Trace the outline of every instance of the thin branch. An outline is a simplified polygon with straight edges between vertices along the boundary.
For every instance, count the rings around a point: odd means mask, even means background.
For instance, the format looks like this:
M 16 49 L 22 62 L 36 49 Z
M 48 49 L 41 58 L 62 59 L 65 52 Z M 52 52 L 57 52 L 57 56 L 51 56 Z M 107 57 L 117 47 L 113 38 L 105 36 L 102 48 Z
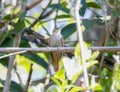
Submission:
M 30 65 L 30 70 L 27 82 L 25 86 L 24 92 L 28 92 L 28 89 L 31 79 L 33 68 L 32 69 L 33 64 Z
M 89 85 L 89 81 L 88 76 L 86 63 L 84 50 L 83 43 L 83 38 L 81 26 L 81 22 L 80 18 L 79 11 L 82 5 L 81 4 L 81 0 L 77 0 L 76 2 L 75 13 L 74 11 L 76 21 L 77 29 L 79 38 L 80 50 L 81 54 L 81 58 L 83 66 L 83 68 L 84 72 L 83 70 L 84 78 L 85 82 L 84 80 L 85 84 L 84 82 L 85 86 L 85 88 L 86 88 L 85 92 L 89 92 L 90 91 L 86 89 L 90 86 Z
M 45 31 L 46 31 L 49 36 L 50 36 L 50 35 L 49 31 L 45 28 L 43 24 L 41 24 L 41 25 Z
M 11 56 L 10 57 L 8 68 L 6 79 L 4 87 L 3 92 L 8 92 L 9 90 L 9 89 L 11 82 L 11 77 L 12 71 L 14 64 L 15 59 L 15 55 Z M 13 47 L 18 47 L 20 42 L 20 35 L 15 35 L 14 40 Z
M 105 29 L 106 33 L 103 41 L 103 46 L 106 46 L 110 36 L 110 31 L 108 26 L 107 17 L 107 10 L 105 5 L 103 8 L 105 19 Z M 100 71 L 101 72 L 104 61 L 105 57 L 105 53 L 102 53 L 101 59 L 100 60 L 100 64 L 99 68 L 98 75 L 100 75 Z
M 0 56 L 0 59 L 4 58 L 15 55 L 25 53 L 27 51 L 21 51 L 19 52 L 11 53 L 6 55 Z
M 105 0 L 105 1 L 110 8 L 114 9 L 116 7 L 111 4 L 110 3 L 108 0 Z
M 24 88 L 24 83 L 23 85 L 22 79 L 19 73 L 17 71 L 15 72 L 17 76 L 19 81 L 22 88 Z
M 46 18 L 47 17 L 51 14 L 53 14 L 51 13 L 55 10 L 54 9 L 50 11 L 44 15 L 45 11 L 46 11 L 48 6 L 51 4 L 52 0 L 50 0 L 47 6 L 45 6 L 47 7 L 43 9 L 43 11 L 37 19 L 30 25 L 29 29 L 33 27 L 36 23 L 42 19 Z
M 34 7 L 42 1 L 44 0 L 38 0 L 36 1 L 30 5 L 26 7 L 26 10 L 29 10 Z

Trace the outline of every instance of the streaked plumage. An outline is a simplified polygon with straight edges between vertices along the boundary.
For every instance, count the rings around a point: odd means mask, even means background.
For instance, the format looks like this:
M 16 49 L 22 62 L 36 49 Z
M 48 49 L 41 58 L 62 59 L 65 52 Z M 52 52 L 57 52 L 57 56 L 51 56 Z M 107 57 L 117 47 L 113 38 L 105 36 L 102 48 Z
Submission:
M 50 36 L 49 41 L 49 46 L 52 47 L 62 47 L 63 45 L 63 38 L 61 34 L 61 29 L 59 28 L 55 28 L 57 29 L 53 30 L 53 34 Z M 62 56 L 62 52 L 51 52 L 51 56 L 54 66 L 55 71 L 57 71 L 59 68 L 59 62 Z

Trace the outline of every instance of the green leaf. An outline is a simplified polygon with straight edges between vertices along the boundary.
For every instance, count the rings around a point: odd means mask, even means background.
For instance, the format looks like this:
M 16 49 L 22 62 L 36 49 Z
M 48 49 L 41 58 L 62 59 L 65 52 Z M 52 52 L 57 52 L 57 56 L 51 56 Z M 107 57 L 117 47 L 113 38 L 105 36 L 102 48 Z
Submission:
M 25 26 L 24 20 L 19 19 L 15 25 L 14 29 L 10 31 L 13 31 L 10 33 L 15 34 L 19 34 L 24 30 Z
M 112 72 L 105 68 L 103 68 L 101 74 L 99 75 L 103 77 L 100 77 L 99 82 L 98 80 L 99 83 L 102 87 L 102 92 L 110 92 L 110 90 L 112 83 Z M 106 77 L 108 78 L 105 78 Z
M 94 51 L 96 52 L 93 52 L 91 56 L 86 60 L 88 61 L 92 61 L 98 57 L 99 53 L 99 51 Z
M 116 18 L 120 16 L 120 12 L 116 11 L 118 10 L 113 10 L 112 13 L 113 17 Z
M 30 42 L 23 39 L 21 39 L 20 46 L 21 47 L 30 47 L 29 43 Z
M 58 86 L 54 85 L 53 85 L 49 87 L 46 92 L 61 92 L 60 88 Z
M 51 78 L 56 84 L 57 85 L 60 87 L 61 86 L 61 82 L 57 79 L 55 77 L 51 77 Z
M 28 53 L 26 54 L 22 54 L 22 55 L 36 63 L 46 69 L 47 69 L 48 65 L 45 60 L 36 54 L 29 53 L 31 54 Z
M 94 87 L 94 90 L 97 91 L 98 89 L 98 91 L 102 90 L 102 88 L 100 84 L 96 83 Z
M 24 20 L 26 16 L 26 13 L 28 12 L 21 12 L 18 17 L 22 20 Z
M 59 15 L 55 18 L 58 19 L 69 18 L 72 16 L 68 15 L 62 14 L 64 15 Z
M 9 57 L 1 59 L 0 58 L 0 63 L 5 67 L 7 68 L 8 67 Z M 2 55 L 4 55 L 3 53 Z M 0 54 L 1 54 L 1 53 L 0 52 Z
M 69 12 L 69 10 L 61 5 L 62 4 L 52 4 L 48 7 L 55 9 L 60 10 L 68 14 Z
M 75 82 L 78 78 L 82 72 L 81 70 L 80 72 L 79 72 L 73 77 L 71 82 L 72 82 L 73 85 Z
M 65 70 L 63 68 L 59 70 L 59 72 L 58 70 L 54 76 L 56 78 L 60 80 L 61 81 L 65 81 Z
M 70 91 L 70 92 L 74 92 L 83 91 L 85 89 L 82 87 L 78 86 L 74 86 Z
M 94 25 L 99 25 L 99 26 L 104 24 L 102 20 L 101 19 L 97 19 L 91 20 L 85 19 L 87 20 L 83 20 L 82 23 L 85 27 L 87 30 L 93 26 Z
M 10 91 L 13 92 L 23 92 L 23 90 L 21 86 L 19 86 L 21 85 L 13 81 L 11 82 Z
M 11 19 L 11 15 L 9 14 L 7 15 L 2 19 L 9 20 Z
M 19 86 L 21 85 L 13 81 L 11 81 L 10 90 L 10 92 L 23 92 L 23 90 L 21 86 Z M 3 86 L 5 82 L 5 80 L 1 80 L 0 78 L 0 82 Z M 3 90 L 2 86 L 0 89 L 0 90 Z M 1 92 L 3 91 L 0 91 Z
M 87 5 L 87 7 L 93 7 L 91 8 L 101 9 L 101 6 L 94 2 L 88 2 Z
M 86 4 L 86 0 L 81 0 L 82 8 L 80 10 L 80 15 L 83 16 L 84 16 L 87 6 Z
M 2 41 L 1 47 L 12 47 L 13 45 L 13 40 L 14 40 L 12 36 L 13 35 L 7 35 L 3 42 Z
M 70 24 L 66 26 L 62 29 L 61 34 L 62 34 L 64 39 L 66 39 L 76 31 L 76 25 L 77 24 L 73 23 L 71 24 Z

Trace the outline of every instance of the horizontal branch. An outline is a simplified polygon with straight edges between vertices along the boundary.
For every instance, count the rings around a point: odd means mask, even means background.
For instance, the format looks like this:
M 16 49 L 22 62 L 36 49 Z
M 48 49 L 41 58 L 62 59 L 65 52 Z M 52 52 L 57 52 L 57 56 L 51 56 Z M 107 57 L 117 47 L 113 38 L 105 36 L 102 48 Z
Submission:
M 21 52 L 22 51 L 35 53 L 44 52 L 57 52 L 55 51 L 60 52 L 74 52 L 75 48 L 76 47 L 47 47 L 33 48 L 21 48 L 11 47 L 8 47 L 4 48 L 0 48 L 0 52 L 8 53 Z M 118 46 L 105 46 L 103 47 L 97 46 L 93 47 L 88 48 L 93 51 L 108 52 L 116 52 L 120 51 L 120 47 Z
M 73 52 L 75 48 L 76 47 L 47 47 L 33 48 L 20 48 L 12 47 L 9 47 L 5 48 L 0 48 L 0 52 L 8 53 L 21 52 L 22 51 L 35 53 L 44 52 L 57 52 L 55 51 L 60 52 Z
M 94 51 L 107 52 L 119 52 L 120 50 L 120 46 L 97 46 L 93 47 L 90 47 L 90 50 Z

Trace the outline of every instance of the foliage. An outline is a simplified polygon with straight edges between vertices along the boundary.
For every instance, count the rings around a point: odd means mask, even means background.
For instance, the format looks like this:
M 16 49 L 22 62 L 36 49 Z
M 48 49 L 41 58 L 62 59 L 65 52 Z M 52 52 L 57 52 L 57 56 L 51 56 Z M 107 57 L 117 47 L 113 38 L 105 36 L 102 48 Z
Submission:
M 49 53 L 24 53 L 16 56 L 15 64 L 13 68 L 13 74 L 16 75 L 18 80 L 13 76 L 10 87 L 10 92 L 23 92 L 24 88 L 27 83 L 28 77 L 32 76 L 31 81 L 31 86 L 28 85 L 29 92 L 32 88 L 34 84 L 34 80 L 38 80 L 38 82 L 35 86 L 40 84 L 45 84 L 46 80 L 39 81 L 40 78 L 46 79 L 47 73 L 53 74 L 52 77 L 50 75 L 50 83 L 40 86 L 41 89 L 43 89 L 51 83 L 51 81 L 55 83 L 44 90 L 47 92 L 77 92 L 85 90 L 85 87 L 76 85 L 77 79 L 83 75 L 82 61 L 81 57 L 80 44 L 72 39 L 77 35 L 73 35 L 77 33 L 76 22 L 73 17 L 74 17 L 74 12 L 70 6 L 69 6 L 71 2 L 66 2 L 70 0 L 60 0 L 60 3 L 50 2 L 53 0 L 38 0 L 37 5 L 34 0 L 31 2 L 28 0 L 14 0 L 17 2 L 16 5 L 6 0 L 4 5 L 1 4 L 0 26 L 0 47 L 14 47 L 15 36 L 18 35 L 21 37 L 18 48 L 21 47 L 33 48 L 48 47 L 48 39 L 53 29 L 52 19 L 57 27 L 62 26 L 62 30 L 61 33 L 63 37 L 65 42 L 65 46 L 76 46 L 75 51 L 71 56 L 68 55 L 72 53 L 67 53 L 68 56 L 63 56 L 63 57 L 60 63 L 61 69 L 54 74 L 52 70 L 53 69 L 47 70 L 51 60 Z M 110 34 L 107 39 L 105 34 L 105 38 L 102 41 L 103 35 L 100 39 L 104 45 L 113 46 L 119 45 L 119 39 L 120 5 L 120 1 L 114 0 L 81 0 L 82 7 L 79 11 L 79 15 L 81 16 L 82 21 L 81 25 L 85 27 L 86 32 L 90 32 L 93 36 L 92 30 L 96 30 L 93 27 L 95 26 L 103 28 L 103 31 Z M 98 51 L 93 52 L 88 49 L 93 45 L 91 41 L 84 41 L 83 44 L 85 55 L 86 64 L 89 75 L 89 79 L 90 83 L 88 89 L 97 92 L 116 92 L 120 90 L 119 85 L 120 87 L 120 64 L 119 59 L 113 58 L 114 55 L 119 53 L 108 53 L 103 54 Z M 2 92 L 5 82 L 4 73 L 2 72 L 8 70 L 9 57 L 0 59 L 0 69 L 2 65 L 5 69 L 0 70 L 1 74 L 0 75 L 0 92 Z M 89 15 L 88 9 L 92 11 L 92 15 L 87 19 L 83 16 Z M 33 70 L 31 75 L 29 74 L 31 69 L 30 64 L 34 64 Z M 9 54 L 7 53 L 0 52 L 0 57 Z M 39 13 L 36 8 L 38 4 L 39 8 Z M 102 59 L 104 54 L 103 64 L 101 64 Z M 97 29 L 97 32 L 100 33 L 100 30 Z M 30 6 L 26 3 L 30 2 Z M 69 42 L 71 38 L 73 42 Z M 55 15 L 52 17 L 49 15 Z M 108 12 L 108 14 L 104 13 Z M 103 12 L 100 11 L 105 11 Z M 94 79 L 95 76 L 95 81 Z

